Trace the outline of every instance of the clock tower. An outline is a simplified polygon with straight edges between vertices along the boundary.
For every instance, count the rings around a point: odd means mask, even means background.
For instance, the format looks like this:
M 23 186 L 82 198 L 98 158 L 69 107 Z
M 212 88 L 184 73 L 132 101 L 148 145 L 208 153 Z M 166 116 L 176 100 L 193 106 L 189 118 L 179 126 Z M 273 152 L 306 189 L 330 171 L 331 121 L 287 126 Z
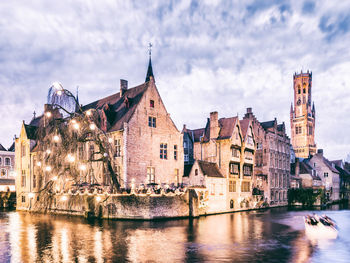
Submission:
M 295 73 L 293 77 L 294 97 L 294 108 L 292 103 L 290 112 L 291 134 L 292 141 L 292 145 L 294 149 L 296 157 L 307 158 L 312 155 L 316 153 L 316 146 L 314 138 L 315 130 L 315 108 L 311 98 L 312 90 L 312 73 L 308 71 L 305 73 L 301 72 L 300 74 Z

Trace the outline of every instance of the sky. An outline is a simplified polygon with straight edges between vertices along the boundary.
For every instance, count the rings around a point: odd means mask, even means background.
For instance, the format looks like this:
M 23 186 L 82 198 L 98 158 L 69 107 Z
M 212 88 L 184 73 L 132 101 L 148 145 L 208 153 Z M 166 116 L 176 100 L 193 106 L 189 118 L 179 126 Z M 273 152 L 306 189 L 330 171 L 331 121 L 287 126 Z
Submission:
M 290 135 L 290 105 L 293 99 L 293 73 L 310 70 L 313 74 L 313 98 L 316 110 L 316 147 L 324 149 L 324 154 L 330 159 L 345 159 L 350 151 L 350 1 L 258 1 L 160 1 L 102 1 L 24 1 L 0 1 L 0 142 L 6 147 L 11 146 L 15 133 L 18 137 L 23 119 L 27 124 L 31 119 L 35 110 L 37 114 L 42 114 L 48 91 L 54 81 L 62 83 L 63 87 L 73 92 L 79 87 L 79 100 L 83 105 L 119 91 L 119 79 L 127 79 L 131 88 L 144 82 L 148 61 L 148 42 L 152 43 L 152 61 L 156 84 L 167 109 L 180 131 L 184 123 L 190 128 L 203 128 L 211 111 L 218 111 L 219 117 L 244 116 L 247 107 L 251 107 L 259 121 L 268 121 L 277 118 L 278 122 L 284 122 Z

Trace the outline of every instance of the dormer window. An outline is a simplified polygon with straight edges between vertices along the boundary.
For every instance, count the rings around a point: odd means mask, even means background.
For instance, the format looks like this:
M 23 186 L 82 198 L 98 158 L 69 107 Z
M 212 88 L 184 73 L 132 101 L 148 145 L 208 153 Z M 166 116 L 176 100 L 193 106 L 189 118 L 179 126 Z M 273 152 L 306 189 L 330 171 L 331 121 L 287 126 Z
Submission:
M 153 108 L 154 108 L 154 100 L 150 100 L 150 107 Z

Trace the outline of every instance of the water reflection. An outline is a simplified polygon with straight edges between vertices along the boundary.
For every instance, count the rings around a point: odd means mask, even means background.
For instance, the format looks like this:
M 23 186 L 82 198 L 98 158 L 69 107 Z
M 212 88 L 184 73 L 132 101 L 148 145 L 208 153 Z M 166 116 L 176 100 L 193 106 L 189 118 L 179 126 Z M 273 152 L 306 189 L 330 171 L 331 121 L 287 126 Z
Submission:
M 212 261 L 247 262 L 325 262 L 333 256 L 332 262 L 345 262 L 350 256 L 348 250 L 350 231 L 349 210 L 326 212 L 335 219 L 342 231 L 338 239 L 333 242 L 323 243 L 311 242 L 304 234 L 302 218 L 308 211 L 288 211 L 284 209 L 274 209 L 272 210 L 244 212 L 204 217 L 193 220 L 182 220 L 147 222 L 121 221 L 88 221 L 82 218 L 11 212 L 0 212 L 0 262 L 153 262 L 199 262 Z

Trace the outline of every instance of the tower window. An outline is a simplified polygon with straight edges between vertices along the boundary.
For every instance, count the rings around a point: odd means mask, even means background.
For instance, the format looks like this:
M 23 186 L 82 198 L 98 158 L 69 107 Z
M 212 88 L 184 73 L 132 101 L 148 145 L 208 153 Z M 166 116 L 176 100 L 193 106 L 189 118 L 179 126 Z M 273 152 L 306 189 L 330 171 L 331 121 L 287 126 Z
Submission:
M 160 143 L 160 159 L 167 159 L 167 145 L 166 143 L 162 143 L 161 145 Z
M 154 100 L 150 100 L 150 107 L 153 108 L 154 108 Z
M 304 87 L 303 89 L 303 93 L 305 94 L 306 93 L 306 89 Z
M 150 127 L 154 127 L 155 129 L 156 125 L 156 118 L 154 117 L 149 117 L 148 122 L 148 126 Z

